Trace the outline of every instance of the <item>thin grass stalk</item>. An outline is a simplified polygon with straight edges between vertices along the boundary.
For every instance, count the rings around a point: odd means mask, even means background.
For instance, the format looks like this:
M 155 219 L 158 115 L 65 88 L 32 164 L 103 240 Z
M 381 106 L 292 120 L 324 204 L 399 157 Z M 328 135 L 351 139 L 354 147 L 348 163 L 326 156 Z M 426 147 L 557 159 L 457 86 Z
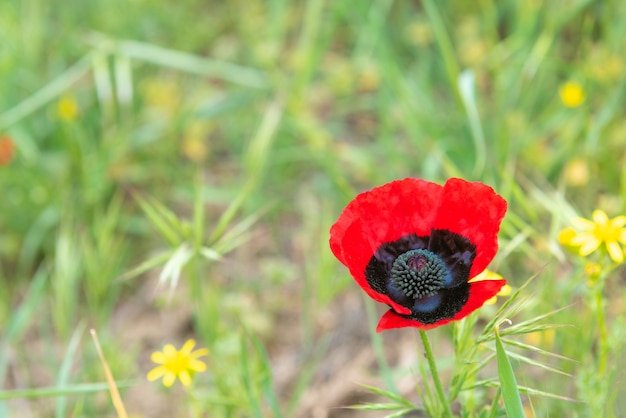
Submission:
M 420 329 L 419 332 L 423 346 L 425 355 L 427 359 L 433 381 L 440 404 L 443 411 L 443 417 L 448 418 L 452 418 L 453 416 L 448 399 L 447 398 L 443 389 L 436 365 L 436 364 L 428 337 L 425 331 Z

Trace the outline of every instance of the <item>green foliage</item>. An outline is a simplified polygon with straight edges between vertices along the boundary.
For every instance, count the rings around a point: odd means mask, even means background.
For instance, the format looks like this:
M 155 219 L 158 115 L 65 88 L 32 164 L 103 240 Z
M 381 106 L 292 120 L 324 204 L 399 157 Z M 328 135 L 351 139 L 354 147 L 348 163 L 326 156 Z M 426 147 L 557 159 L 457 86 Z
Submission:
M 113 410 L 105 395 L 104 375 L 84 333 L 85 323 L 98 329 L 115 378 L 133 385 L 121 391 L 133 413 L 142 414 L 140 399 L 163 400 L 162 409 L 172 416 L 189 413 L 179 393 L 142 385 L 152 350 L 192 335 L 211 352 L 208 373 L 197 374 L 188 402 L 197 416 L 291 416 L 311 414 L 303 406 L 315 388 L 330 378 L 321 371 L 334 350 L 372 349 L 380 386 L 362 404 L 349 397 L 333 407 L 352 405 L 397 416 L 438 412 L 440 398 L 425 360 L 410 367 L 390 357 L 391 341 L 373 334 L 371 347 L 346 347 L 346 309 L 366 309 L 358 314 L 372 331 L 379 315 L 371 301 L 354 308 L 349 297 L 359 291 L 328 249 L 328 229 L 347 201 L 360 191 L 393 179 L 411 176 L 439 181 L 454 175 L 488 183 L 507 199 L 510 207 L 500 233 L 500 251 L 492 265 L 516 290 L 511 297 L 447 328 L 429 332 L 451 412 L 463 416 L 497 417 L 506 414 L 499 401 L 513 387 L 510 375 L 497 377 L 497 363 L 505 359 L 513 365 L 523 407 L 539 416 L 614 416 L 622 409 L 618 370 L 622 365 L 624 311 L 618 265 L 603 264 L 603 276 L 588 287 L 584 259 L 569 255 L 557 242 L 558 231 L 574 217 L 602 207 L 612 218 L 626 209 L 625 138 L 626 5 L 616 0 L 508 1 L 364 1 L 356 8 L 350 2 L 308 1 L 163 2 L 108 0 L 54 2 L 8 0 L 0 3 L 0 135 L 15 143 L 15 155 L 5 165 L 0 155 L 0 339 L 0 417 L 27 407 L 32 416 L 110 415 Z M 566 108 L 559 98 L 559 86 L 568 79 L 580 83 L 587 95 L 580 107 Z M 514 321 L 495 337 L 492 328 L 506 318 Z M 397 383 L 410 373 L 417 393 Z
M 498 372 L 500 383 L 500 388 L 505 408 L 509 417 L 522 418 L 526 416 L 523 409 L 518 387 L 514 372 L 497 330 L 496 327 L 495 336 L 496 353 L 498 368 Z

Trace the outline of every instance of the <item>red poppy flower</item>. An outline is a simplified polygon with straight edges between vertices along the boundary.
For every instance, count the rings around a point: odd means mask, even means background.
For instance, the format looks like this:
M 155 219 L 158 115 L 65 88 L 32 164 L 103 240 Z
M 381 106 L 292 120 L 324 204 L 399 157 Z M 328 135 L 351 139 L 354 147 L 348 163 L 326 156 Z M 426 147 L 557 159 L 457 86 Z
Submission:
M 502 280 L 468 281 L 484 270 L 497 252 L 497 234 L 507 207 L 506 201 L 489 186 L 454 178 L 447 181 L 443 186 L 420 179 L 409 178 L 394 181 L 361 194 L 348 204 L 330 231 L 330 247 L 335 256 L 347 267 L 359 286 L 374 300 L 389 305 L 391 309 L 382 316 L 376 332 L 394 328 L 411 327 L 430 329 L 467 316 L 497 294 L 506 281 Z

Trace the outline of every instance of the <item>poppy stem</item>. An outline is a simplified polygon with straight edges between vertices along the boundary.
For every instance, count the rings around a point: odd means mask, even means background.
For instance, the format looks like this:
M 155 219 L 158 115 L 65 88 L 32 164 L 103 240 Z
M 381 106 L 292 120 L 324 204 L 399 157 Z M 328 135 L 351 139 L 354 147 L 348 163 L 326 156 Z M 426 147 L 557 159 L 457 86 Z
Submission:
M 449 403 L 442 386 L 429 340 L 425 331 L 420 329 L 419 332 L 424 349 L 424 353 L 427 359 L 431 373 L 431 374 L 440 403 L 443 409 L 443 417 L 452 418 L 453 416 Z

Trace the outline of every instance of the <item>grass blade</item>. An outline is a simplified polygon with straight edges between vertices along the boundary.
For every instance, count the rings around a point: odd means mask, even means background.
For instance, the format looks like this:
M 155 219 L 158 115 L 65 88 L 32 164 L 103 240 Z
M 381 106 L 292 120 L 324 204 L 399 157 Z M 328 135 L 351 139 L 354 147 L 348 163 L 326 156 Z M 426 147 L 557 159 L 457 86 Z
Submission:
M 497 326 L 495 329 L 495 338 L 497 361 L 498 371 L 503 401 L 509 418 L 525 418 L 524 410 L 523 409 L 518 387 L 512 368 L 507 355 L 500 338 Z

